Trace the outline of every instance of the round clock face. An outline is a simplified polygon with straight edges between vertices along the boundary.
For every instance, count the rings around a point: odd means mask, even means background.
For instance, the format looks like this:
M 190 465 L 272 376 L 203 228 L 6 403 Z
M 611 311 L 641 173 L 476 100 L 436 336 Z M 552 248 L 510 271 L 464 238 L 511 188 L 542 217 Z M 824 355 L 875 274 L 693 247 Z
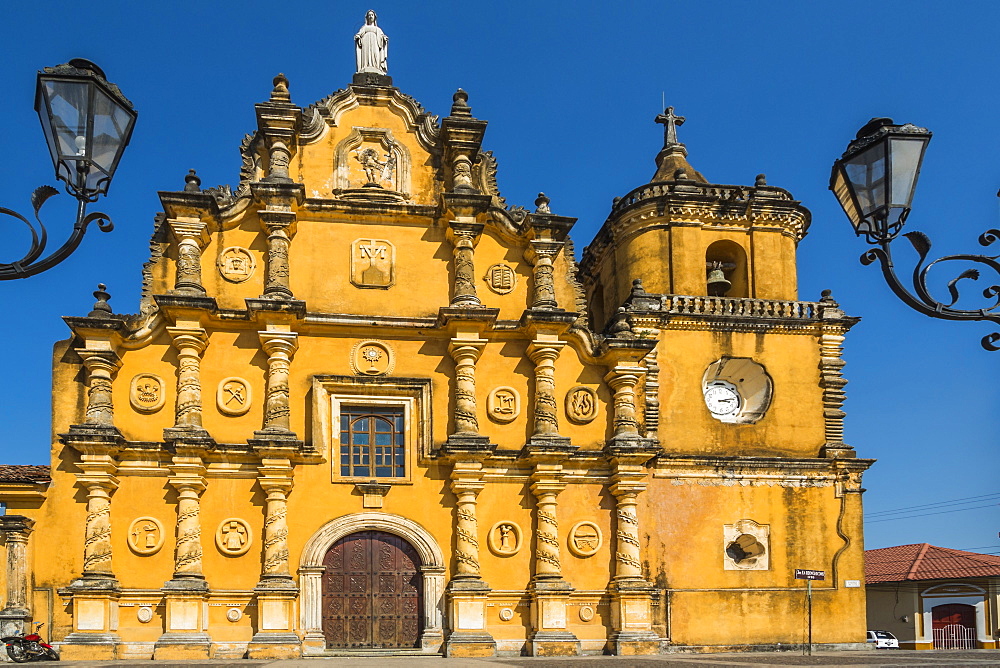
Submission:
M 707 408 L 714 415 L 720 416 L 733 414 L 739 410 L 741 405 L 741 398 L 738 392 L 732 387 L 727 384 L 714 384 L 705 389 L 704 395 Z

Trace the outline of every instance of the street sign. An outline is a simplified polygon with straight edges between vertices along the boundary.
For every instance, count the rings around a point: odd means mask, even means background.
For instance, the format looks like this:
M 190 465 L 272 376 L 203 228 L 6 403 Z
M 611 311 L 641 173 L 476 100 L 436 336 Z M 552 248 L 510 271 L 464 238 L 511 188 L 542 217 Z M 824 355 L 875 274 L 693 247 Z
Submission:
M 817 580 L 825 580 L 825 571 L 801 569 L 794 569 L 794 576 L 796 579 Z

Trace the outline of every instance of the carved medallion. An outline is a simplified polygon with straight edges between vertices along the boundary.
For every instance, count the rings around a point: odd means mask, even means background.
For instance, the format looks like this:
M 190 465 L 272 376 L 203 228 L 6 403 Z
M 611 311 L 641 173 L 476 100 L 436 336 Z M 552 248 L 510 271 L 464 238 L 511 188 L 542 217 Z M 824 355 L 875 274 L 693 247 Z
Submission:
M 523 541 L 520 527 L 516 523 L 509 521 L 502 521 L 496 523 L 490 530 L 488 537 L 488 544 L 491 551 L 498 556 L 511 556 L 517 553 L 521 548 Z
M 595 613 L 594 608 L 590 606 L 582 606 L 579 611 L 579 617 L 581 621 L 588 622 L 594 619 Z
M 256 266 L 256 262 L 252 254 L 245 248 L 235 246 L 224 249 L 218 260 L 218 267 L 221 275 L 228 281 L 238 283 L 248 280 L 254 273 Z
M 237 518 L 228 518 L 221 523 L 216 533 L 216 543 L 218 548 L 222 553 L 232 556 L 238 556 L 246 553 L 249 549 L 252 542 L 252 534 L 248 523 L 244 520 Z
M 129 527 L 127 541 L 130 548 L 134 553 L 143 556 L 152 555 L 159 551 L 163 544 L 165 536 L 163 526 L 160 521 L 152 517 L 140 517 L 132 521 Z
M 146 373 L 136 375 L 132 380 L 130 390 L 130 403 L 135 410 L 142 413 L 153 413 L 159 410 L 164 404 L 165 399 L 164 384 L 161 378 L 155 375 Z
M 152 607 L 148 606 L 140 606 L 137 610 L 136 617 L 139 622 L 145 624 L 150 622 L 153 618 L 153 611 Z
M 514 288 L 516 284 L 516 273 L 509 265 L 501 263 L 493 265 L 487 269 L 484 279 L 490 289 L 497 294 L 506 294 L 511 292 Z
M 391 348 L 383 342 L 372 340 L 360 342 L 353 347 L 350 360 L 352 368 L 357 375 L 388 375 L 393 370 L 395 359 Z
M 395 250 L 393 244 L 386 240 L 374 239 L 356 239 L 351 246 L 351 283 L 360 288 L 386 288 L 394 284 Z
M 243 614 L 240 608 L 232 607 L 227 610 L 226 615 L 227 620 L 233 623 L 238 622 L 242 618 Z
M 569 533 L 569 548 L 576 555 L 582 557 L 588 557 L 597 553 L 603 543 L 603 537 L 600 528 L 593 521 L 582 521 L 574 524 Z
M 499 618 L 503 621 L 509 621 L 513 619 L 514 613 L 513 609 L 509 607 L 504 607 L 499 610 Z
M 514 420 L 519 416 L 521 409 L 519 393 L 514 388 L 508 387 L 497 387 L 488 395 L 487 408 L 489 417 L 493 420 L 500 423 L 508 423 Z
M 570 420 L 576 423 L 581 424 L 589 423 L 596 418 L 598 411 L 598 401 L 596 391 L 590 388 L 583 386 L 576 386 L 569 390 L 566 396 L 565 407 L 566 414 Z
M 219 411 L 227 415 L 236 416 L 244 415 L 249 411 L 251 403 L 251 387 L 246 380 L 236 377 L 230 377 L 222 380 L 218 386 L 217 397 L 217 404 Z

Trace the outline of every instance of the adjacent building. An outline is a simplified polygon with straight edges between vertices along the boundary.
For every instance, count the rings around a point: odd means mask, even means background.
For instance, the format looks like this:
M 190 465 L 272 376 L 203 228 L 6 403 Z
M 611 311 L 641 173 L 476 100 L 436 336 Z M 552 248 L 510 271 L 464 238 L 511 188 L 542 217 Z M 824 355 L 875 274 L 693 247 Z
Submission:
M 487 121 L 475 116 L 468 93 L 457 90 L 447 117 L 434 116 L 396 86 L 385 70 L 384 37 L 372 12 L 357 37 L 358 71 L 348 86 L 307 107 L 294 103 L 288 79 L 279 74 L 241 148 L 238 184 L 205 189 L 192 171 L 182 189 L 162 191 L 136 314 L 113 314 L 103 285 L 89 314 L 64 318 L 71 332 L 54 350 L 52 477 L 0 485 L 9 515 L 2 525 L 7 553 L 5 623 L 48 621 L 65 658 L 218 658 L 308 656 L 373 649 L 465 656 L 615 654 L 781 647 L 805 643 L 806 581 L 793 578 L 795 568 L 826 571 L 813 588 L 814 641 L 829 648 L 862 647 L 865 640 L 861 476 L 870 463 L 843 441 L 842 341 L 854 322 L 826 292 L 817 302 L 798 299 L 795 251 L 810 225 L 810 214 L 790 193 L 758 177 L 754 185 L 715 185 L 690 165 L 672 107 L 656 118 L 665 131 L 650 181 L 615 199 L 607 219 L 578 258 L 570 233 L 576 221 L 541 193 L 528 209 L 503 199 L 496 158 L 485 148 Z

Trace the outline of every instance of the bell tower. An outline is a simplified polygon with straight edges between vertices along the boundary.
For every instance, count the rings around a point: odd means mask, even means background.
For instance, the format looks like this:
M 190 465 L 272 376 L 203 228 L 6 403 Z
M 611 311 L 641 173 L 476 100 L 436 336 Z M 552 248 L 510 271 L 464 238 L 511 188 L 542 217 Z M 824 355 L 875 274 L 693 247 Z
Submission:
M 647 291 L 661 294 L 775 300 L 797 300 L 796 249 L 810 224 L 810 214 L 787 190 L 767 185 L 765 175 L 758 175 L 753 186 L 712 184 L 689 164 L 687 146 L 678 140 L 678 128 L 687 120 L 668 107 L 654 119 L 664 126 L 664 143 L 655 160 L 657 166 L 651 181 L 614 200 L 611 213 L 592 243 L 584 251 L 581 266 L 593 328 L 602 332 L 618 307 L 629 297 L 634 279 L 641 279 Z

